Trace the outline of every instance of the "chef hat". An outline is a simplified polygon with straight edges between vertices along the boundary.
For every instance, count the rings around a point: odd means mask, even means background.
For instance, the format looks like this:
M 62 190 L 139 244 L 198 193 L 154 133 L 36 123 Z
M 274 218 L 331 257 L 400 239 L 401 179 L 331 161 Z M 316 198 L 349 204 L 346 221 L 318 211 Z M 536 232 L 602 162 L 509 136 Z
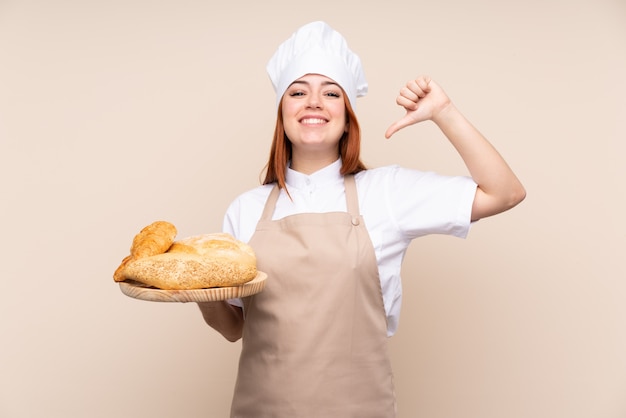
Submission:
M 284 93 L 292 82 L 307 74 L 320 74 L 332 79 L 344 89 L 353 108 L 356 108 L 356 98 L 367 95 L 368 87 L 359 57 L 348 48 L 347 43 L 343 36 L 334 30 L 324 22 L 318 21 L 303 26 L 293 33 L 291 37 L 281 44 L 268 63 L 266 68 L 277 95 L 276 102 L 278 106 Z

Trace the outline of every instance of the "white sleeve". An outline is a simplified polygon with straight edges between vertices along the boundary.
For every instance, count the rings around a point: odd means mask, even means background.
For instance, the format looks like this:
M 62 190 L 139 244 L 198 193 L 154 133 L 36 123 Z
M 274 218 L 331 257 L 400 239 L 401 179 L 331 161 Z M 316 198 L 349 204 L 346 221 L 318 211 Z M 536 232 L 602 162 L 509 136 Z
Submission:
M 239 199 L 235 199 L 229 206 L 224 216 L 222 228 L 222 232 L 229 233 L 234 237 L 238 239 L 240 235 L 239 230 Z M 228 299 L 227 302 L 232 305 L 240 307 L 243 309 L 243 301 L 239 298 L 234 299 Z
M 228 233 L 234 237 L 238 239 L 240 235 L 239 230 L 239 200 L 234 200 L 229 206 L 224 216 L 223 221 L 222 228 L 222 232 Z
M 259 219 L 262 213 L 267 196 L 272 187 L 261 186 L 237 197 L 229 206 L 224 216 L 222 227 L 222 231 L 230 234 L 238 240 L 248 243 L 254 232 Z M 243 307 L 242 299 L 231 299 L 227 301 L 233 305 Z
M 471 223 L 471 211 L 477 185 L 469 176 L 445 176 L 430 172 L 425 172 L 393 166 L 388 173 L 385 188 L 387 209 L 396 225 L 408 239 L 412 239 L 429 234 L 442 234 L 465 238 L 468 234 Z

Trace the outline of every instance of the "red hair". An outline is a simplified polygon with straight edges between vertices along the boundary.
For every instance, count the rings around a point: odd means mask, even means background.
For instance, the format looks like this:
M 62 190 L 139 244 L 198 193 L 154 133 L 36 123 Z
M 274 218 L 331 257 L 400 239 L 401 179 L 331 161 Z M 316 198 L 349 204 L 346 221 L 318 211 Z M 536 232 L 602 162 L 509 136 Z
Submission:
M 278 107 L 277 120 L 270 152 L 269 160 L 266 166 L 266 174 L 262 184 L 278 183 L 279 188 L 286 189 L 285 172 L 292 155 L 292 146 L 284 131 L 282 111 L 282 98 Z M 346 116 L 348 128 L 340 140 L 338 146 L 338 154 L 342 160 L 342 166 L 340 170 L 340 175 L 355 174 L 367 168 L 360 160 L 360 146 L 361 136 L 360 127 L 355 114 L 348 100 L 345 100 Z

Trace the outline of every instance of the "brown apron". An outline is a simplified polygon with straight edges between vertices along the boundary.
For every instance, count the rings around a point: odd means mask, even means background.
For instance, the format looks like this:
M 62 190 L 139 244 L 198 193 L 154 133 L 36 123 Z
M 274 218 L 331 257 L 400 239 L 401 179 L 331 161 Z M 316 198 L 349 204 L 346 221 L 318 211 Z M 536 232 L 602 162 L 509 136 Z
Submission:
M 345 176 L 345 186 L 348 212 L 314 213 L 295 214 L 276 221 L 271 220 L 280 190 L 276 186 L 271 193 L 250 244 L 257 254 L 258 269 L 269 274 L 264 292 L 244 299 L 245 319 L 241 357 L 231 412 L 231 418 L 388 418 L 395 417 L 395 398 L 392 373 L 387 347 L 387 324 L 374 249 L 359 210 L 354 176 Z

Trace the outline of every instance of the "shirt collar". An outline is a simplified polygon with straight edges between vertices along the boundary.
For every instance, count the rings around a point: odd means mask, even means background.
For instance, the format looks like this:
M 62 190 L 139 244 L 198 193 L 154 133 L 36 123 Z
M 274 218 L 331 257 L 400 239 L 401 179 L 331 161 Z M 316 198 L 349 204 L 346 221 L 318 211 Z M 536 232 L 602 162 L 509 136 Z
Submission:
M 288 187 L 302 190 L 308 188 L 313 184 L 317 186 L 323 186 L 335 183 L 339 181 L 343 181 L 343 176 L 341 176 L 340 171 L 342 164 L 341 157 L 334 162 L 327 166 L 309 175 L 298 172 L 288 167 L 286 173 L 286 183 Z

